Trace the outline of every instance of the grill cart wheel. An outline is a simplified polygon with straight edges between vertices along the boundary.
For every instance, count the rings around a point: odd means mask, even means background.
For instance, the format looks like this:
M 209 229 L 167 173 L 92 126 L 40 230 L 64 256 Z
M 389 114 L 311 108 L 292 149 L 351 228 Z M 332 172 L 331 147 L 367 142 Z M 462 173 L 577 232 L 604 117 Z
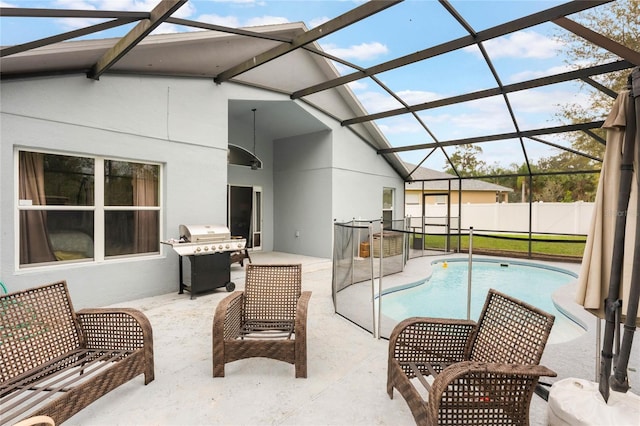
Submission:
M 233 282 L 228 282 L 226 285 L 226 290 L 229 292 L 231 292 L 235 290 L 235 283 Z

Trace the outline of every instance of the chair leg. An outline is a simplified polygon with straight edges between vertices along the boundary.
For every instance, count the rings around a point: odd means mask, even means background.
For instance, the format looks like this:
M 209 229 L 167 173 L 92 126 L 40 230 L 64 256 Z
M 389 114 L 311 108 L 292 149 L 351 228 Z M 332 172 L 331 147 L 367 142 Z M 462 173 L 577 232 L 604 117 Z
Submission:
M 307 378 L 307 372 L 306 359 L 305 362 L 296 362 L 295 365 L 295 377 L 298 378 Z
M 213 377 L 225 377 L 225 367 L 224 363 L 216 363 L 216 361 L 214 358 L 213 365 Z
M 212 355 L 213 377 L 225 377 L 225 365 L 224 346 L 224 342 L 221 341 L 221 338 L 217 338 L 217 333 L 222 331 L 214 326 L 213 328 L 212 351 Z

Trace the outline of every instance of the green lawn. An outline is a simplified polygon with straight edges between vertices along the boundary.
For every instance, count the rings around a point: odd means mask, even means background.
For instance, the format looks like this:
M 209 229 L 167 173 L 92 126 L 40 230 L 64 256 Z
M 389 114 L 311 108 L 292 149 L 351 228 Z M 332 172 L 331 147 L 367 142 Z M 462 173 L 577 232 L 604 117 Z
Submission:
M 532 235 L 531 251 L 535 254 L 577 257 L 582 257 L 587 238 L 580 236 L 542 235 Z M 473 240 L 473 249 L 479 251 L 483 250 L 503 252 L 528 253 L 529 249 L 528 235 L 516 234 L 475 234 Z M 443 250 L 445 247 L 445 236 L 433 235 L 426 235 L 425 244 L 425 249 L 434 249 Z M 461 238 L 461 251 L 467 251 L 469 247 L 469 237 L 464 234 Z M 450 248 L 457 248 L 458 240 L 457 236 L 452 236 L 450 242 Z

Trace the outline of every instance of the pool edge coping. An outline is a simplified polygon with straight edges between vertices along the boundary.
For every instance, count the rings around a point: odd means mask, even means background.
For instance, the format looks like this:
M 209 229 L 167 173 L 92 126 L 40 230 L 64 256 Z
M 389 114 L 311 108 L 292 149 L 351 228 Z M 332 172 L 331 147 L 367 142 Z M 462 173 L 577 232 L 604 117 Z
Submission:
M 587 313 L 573 300 L 564 300 L 564 293 L 577 284 L 578 273 L 561 267 L 545 264 L 540 261 L 535 260 L 529 261 L 525 260 L 487 257 L 473 257 L 472 261 L 487 263 L 500 263 L 502 262 L 521 266 L 536 267 L 566 274 L 571 276 L 575 279 L 557 289 L 551 294 L 552 302 L 558 311 L 582 329 L 585 333 L 589 332 L 589 327 L 586 322 L 586 318 L 578 318 Z M 425 278 L 410 283 L 397 285 L 383 290 L 375 298 L 401 291 L 417 287 L 426 283 L 430 280 L 433 274 L 433 265 L 440 263 L 455 262 L 468 262 L 468 257 L 454 257 L 449 259 L 445 258 L 440 258 L 432 260 L 428 265 L 432 267 Z M 561 341 L 554 344 L 561 344 Z

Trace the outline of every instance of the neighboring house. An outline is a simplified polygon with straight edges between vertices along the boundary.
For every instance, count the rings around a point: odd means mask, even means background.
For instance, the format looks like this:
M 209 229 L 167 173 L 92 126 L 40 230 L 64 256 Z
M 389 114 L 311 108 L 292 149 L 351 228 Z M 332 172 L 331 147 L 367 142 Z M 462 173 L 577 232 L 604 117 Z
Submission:
M 429 216 L 429 206 L 443 206 L 448 204 L 457 206 L 461 201 L 461 204 L 483 204 L 508 202 L 508 194 L 514 189 L 474 179 L 466 179 L 458 180 L 454 175 L 419 166 L 412 175 L 414 181 L 405 183 L 405 211 L 407 215 L 414 217 Z M 416 166 L 405 162 L 406 168 L 410 171 L 414 170 Z M 455 207 L 452 215 L 457 217 L 457 207 Z M 461 192 L 458 190 L 461 181 Z M 425 209 L 423 214 L 423 204 Z
M 394 155 L 378 155 L 377 151 L 390 145 L 372 122 L 344 128 L 339 121 L 366 113 L 347 87 L 340 87 L 294 102 L 286 93 L 339 76 L 334 67 L 326 60 L 301 48 L 218 85 L 213 76 L 280 43 L 275 41 L 211 32 L 193 32 L 147 37 L 97 80 L 89 79 L 85 73 L 118 39 L 66 42 L 3 57 L 0 97 L 0 279 L 13 291 L 65 278 L 79 306 L 104 305 L 178 290 L 178 255 L 161 241 L 178 237 L 179 224 L 227 225 L 235 236 L 244 229 L 252 250 L 270 250 L 329 258 L 332 254 L 333 222 L 359 218 L 404 217 L 404 164 Z M 256 27 L 257 32 L 292 39 L 305 31 L 303 23 Z

